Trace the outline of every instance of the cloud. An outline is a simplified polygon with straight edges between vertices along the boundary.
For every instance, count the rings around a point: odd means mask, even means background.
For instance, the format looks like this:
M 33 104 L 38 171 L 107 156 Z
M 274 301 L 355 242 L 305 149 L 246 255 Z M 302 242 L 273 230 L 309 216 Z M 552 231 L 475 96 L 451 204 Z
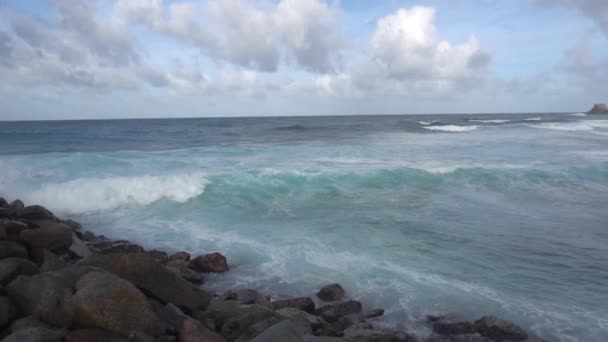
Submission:
M 532 3 L 540 5 L 546 5 L 553 6 L 557 5 L 564 6 L 568 6 L 576 8 L 584 14 L 596 22 L 606 35 L 608 35 L 608 1 L 604 0 L 531 0 Z
M 570 48 L 565 51 L 561 66 L 566 71 L 570 77 L 570 81 L 572 85 L 586 89 L 590 91 L 598 91 L 598 85 L 605 83 L 608 78 L 608 57 L 601 58 L 596 56 L 591 48 L 588 36 L 582 36 L 574 47 Z

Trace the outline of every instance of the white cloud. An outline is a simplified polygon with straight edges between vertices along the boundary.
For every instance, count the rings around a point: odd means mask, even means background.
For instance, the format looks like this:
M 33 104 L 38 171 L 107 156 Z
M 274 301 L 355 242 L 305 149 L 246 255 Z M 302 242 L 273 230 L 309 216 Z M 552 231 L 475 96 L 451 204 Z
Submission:
M 531 0 L 532 3 L 543 5 L 555 5 L 568 6 L 576 8 L 584 14 L 596 22 L 606 35 L 608 35 L 608 1 L 604 0 Z

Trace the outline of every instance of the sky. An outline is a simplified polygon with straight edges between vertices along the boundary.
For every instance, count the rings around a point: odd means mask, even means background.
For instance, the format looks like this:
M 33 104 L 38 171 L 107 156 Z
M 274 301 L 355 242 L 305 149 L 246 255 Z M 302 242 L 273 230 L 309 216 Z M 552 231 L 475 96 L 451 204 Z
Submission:
M 420 0 L 416 1 L 318 0 L 172 0 L 0 0 L 0 120 L 82 119 L 172 117 L 394 114 L 553 112 L 588 111 L 594 103 L 608 102 L 608 0 Z

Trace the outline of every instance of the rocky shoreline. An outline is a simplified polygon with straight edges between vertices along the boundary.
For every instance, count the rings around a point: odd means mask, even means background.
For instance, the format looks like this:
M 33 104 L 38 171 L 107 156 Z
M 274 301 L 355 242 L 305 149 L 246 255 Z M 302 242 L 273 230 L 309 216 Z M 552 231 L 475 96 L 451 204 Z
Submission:
M 9 203 L 0 197 L 0 339 L 7 342 L 51 341 L 84 342 L 155 341 L 208 342 L 275 342 L 330 342 L 497 341 L 539 341 L 514 324 L 492 316 L 485 316 L 475 321 L 454 321 L 443 315 L 427 317 L 434 334 L 427 337 L 415 336 L 409 332 L 381 328 L 383 309 L 363 308 L 360 302 L 348 298 L 347 293 L 339 284 L 324 285 L 315 295 L 324 305 L 317 307 L 311 296 L 276 300 L 253 289 L 225 289 L 224 293 L 214 294 L 204 288 L 204 274 L 229 272 L 229 263 L 223 255 L 217 252 L 192 256 L 185 251 L 172 254 L 157 250 L 148 250 L 128 240 L 114 240 L 84 229 L 77 221 L 60 219 L 40 205 L 25 206 L 19 199 Z

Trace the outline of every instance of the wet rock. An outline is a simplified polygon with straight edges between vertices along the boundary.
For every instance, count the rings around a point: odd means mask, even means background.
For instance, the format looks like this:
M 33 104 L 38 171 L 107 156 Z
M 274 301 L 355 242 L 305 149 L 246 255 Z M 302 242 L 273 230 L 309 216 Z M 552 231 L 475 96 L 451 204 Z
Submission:
M 67 331 L 64 329 L 60 329 L 41 327 L 32 327 L 30 328 L 22 329 L 14 332 L 8 336 L 3 339 L 2 342 L 54 342 L 61 341 L 66 334 Z
M 92 232 L 88 231 L 84 231 L 82 235 L 82 240 L 88 242 L 94 240 L 97 236 Z
M 51 212 L 45 208 L 39 205 L 33 205 L 25 207 L 17 210 L 17 215 L 21 218 L 32 220 L 57 220 L 56 216 Z
M 528 334 L 520 327 L 512 323 L 493 316 L 485 316 L 474 322 L 474 324 L 478 332 L 483 336 L 496 340 L 511 340 L 516 341 L 528 339 Z
M 157 316 L 160 321 L 163 333 L 167 333 L 174 334 L 178 331 L 184 321 L 190 318 L 190 317 L 186 315 L 176 306 L 170 303 L 164 306 L 157 311 Z
M 360 318 L 367 319 L 379 317 L 384 315 L 384 309 L 375 309 L 373 310 L 367 311 L 361 314 L 360 317 Z
M 4 219 L 0 219 L 0 229 L 5 238 L 9 240 L 18 240 L 20 232 L 31 228 L 28 225 L 22 222 L 13 220 Z
M 283 308 L 276 311 L 276 312 L 280 317 L 294 321 L 305 322 L 309 326 L 312 331 L 314 331 L 320 328 L 327 323 L 318 316 L 315 316 L 307 312 L 294 308 L 290 308 L 286 307 L 288 308 Z
M 279 300 L 275 301 L 271 303 L 274 310 L 278 310 L 284 308 L 293 308 L 301 310 L 312 314 L 315 310 L 315 304 L 311 297 L 299 297 L 298 298 L 294 298 Z
M 256 304 L 264 306 L 270 308 L 272 307 L 266 298 L 262 294 L 257 291 L 253 289 L 244 289 L 240 290 L 231 290 L 227 292 L 224 296 L 224 300 L 235 300 L 241 304 L 245 305 Z
M 23 209 L 24 208 L 24 204 L 21 200 L 17 199 L 16 199 L 7 206 L 7 208 L 8 208 L 18 211 Z
M 399 331 L 383 330 L 361 329 L 346 330 L 345 339 L 350 341 L 373 342 L 416 342 L 417 340 L 415 336 Z
M 126 342 L 130 341 L 129 339 L 108 331 L 100 329 L 78 329 L 80 330 L 75 330 L 68 333 L 65 338 L 65 342 Z
M 51 252 L 46 249 L 42 249 L 42 257 L 40 260 L 42 263 L 40 270 L 42 272 L 46 272 L 57 271 L 68 267 L 72 264 L 69 263 L 63 258 Z
M 8 206 L 8 203 L 4 198 L 0 197 L 0 207 L 2 207 L 3 208 Z
M 122 253 L 143 253 L 144 251 L 143 247 L 139 245 L 128 242 L 129 243 L 120 243 L 114 244 L 110 246 L 99 250 L 100 255 L 101 254 Z
M 595 104 L 592 109 L 587 113 L 591 114 L 608 114 L 608 106 L 605 104 Z
M 71 219 L 60 219 L 59 222 L 63 223 L 71 227 L 73 231 L 79 231 L 82 229 L 82 225 L 78 222 Z
M 205 291 L 188 282 L 158 263 L 151 256 L 141 253 L 113 253 L 108 255 L 96 254 L 82 260 L 78 264 L 100 267 L 120 277 L 129 281 L 142 290 L 165 303 L 172 303 L 191 312 L 199 310 L 203 310 L 208 306 L 211 299 L 210 295 Z
M 73 297 L 74 321 L 81 326 L 91 328 L 101 328 L 127 337 L 131 331 L 140 331 L 152 336 L 157 336 L 161 334 L 160 323 L 154 313 L 150 304 L 145 296 L 132 284 L 114 275 L 103 272 L 90 272 L 80 278 L 76 284 L 76 292 Z
M 337 321 L 341 317 L 352 314 L 360 313 L 362 309 L 362 306 L 360 302 L 353 300 L 349 300 L 344 302 L 333 304 L 327 305 L 317 309 L 315 313 L 325 320 L 330 323 Z
M 463 334 L 474 334 L 477 332 L 477 328 L 473 322 L 465 321 L 460 322 L 451 322 L 453 323 L 441 322 L 435 323 L 433 326 L 433 330 L 438 333 L 446 335 Z
M 227 340 L 232 341 L 242 334 L 248 327 L 256 323 L 277 315 L 272 310 L 266 307 L 258 305 L 247 305 L 243 306 L 241 305 L 236 315 L 226 320 L 226 321 L 221 328 L 221 333 Z
M 472 334 L 450 335 L 438 335 L 434 334 L 424 339 L 424 342 L 494 342 L 489 339 L 478 334 Z
M 231 300 L 213 300 L 209 305 L 205 311 L 201 311 L 195 312 L 193 316 L 199 320 L 203 322 L 209 320 L 213 320 L 214 326 L 220 327 L 229 319 L 238 315 L 241 309 L 241 305 L 237 301 Z
M 0 241 L 0 259 L 13 258 L 11 257 L 22 258 L 28 258 L 28 252 L 25 247 L 21 244 L 17 242 L 11 241 Z
M 109 239 L 102 235 L 96 237 L 92 240 L 88 241 L 87 244 L 89 247 L 94 248 L 98 250 L 104 249 L 112 246 L 118 244 L 131 243 L 127 240 L 113 240 Z
M 250 341 L 253 342 L 273 342 L 277 341 L 286 342 L 304 342 L 305 333 L 302 332 L 297 325 L 292 322 L 288 320 L 284 320 L 270 327 Z
M 340 284 L 334 283 L 335 284 L 330 284 L 323 287 L 316 294 L 318 298 L 324 301 L 335 301 L 339 300 L 343 298 L 345 294 L 344 290 Z
M 167 263 L 166 266 L 167 268 L 184 279 L 194 284 L 203 284 L 204 280 L 202 275 L 188 268 L 188 262 L 179 260 L 175 260 Z
M 29 229 L 21 231 L 19 238 L 27 244 L 31 248 L 45 248 L 50 250 L 54 250 L 62 248 L 68 248 L 72 243 L 72 229 L 67 225 L 62 223 L 49 221 L 45 221 L 38 229 Z
M 93 254 L 90 248 L 74 233 L 72 233 L 72 243 L 70 247 L 69 246 L 69 251 L 71 255 L 78 259 L 86 258 L 87 257 Z
M 0 329 L 5 327 L 17 316 L 17 312 L 15 307 L 10 300 L 6 297 L 0 297 Z
M 229 269 L 226 258 L 221 254 L 217 252 L 210 254 L 199 256 L 191 260 L 188 267 L 198 272 L 209 273 L 222 273 L 228 271 Z
M 153 259 L 162 264 L 166 264 L 169 260 L 168 254 L 166 252 L 157 250 L 146 251 L 145 253 L 151 256 Z
M 255 323 L 247 327 L 239 336 L 234 342 L 247 342 L 254 338 L 270 327 L 282 321 L 282 318 L 275 316 L 270 317 Z
M 169 261 L 181 260 L 184 261 L 189 261 L 191 256 L 190 255 L 188 252 L 182 251 L 174 254 L 169 257 Z
M 181 325 L 178 331 L 178 342 L 226 342 L 226 339 L 220 335 L 208 329 L 195 320 L 190 318 L 184 321 Z
M 18 275 L 33 275 L 39 273 L 39 270 L 37 266 L 29 260 L 21 258 L 8 258 L 6 259 L 0 260 L 0 285 L 4 286 L 8 284 L 15 279 Z
M 73 311 L 72 300 L 73 288 L 80 277 L 91 270 L 91 268 L 74 266 L 59 271 L 43 273 L 30 276 L 19 276 L 6 286 L 5 290 L 17 308 L 20 316 L 32 316 L 44 322 L 54 326 L 63 327 L 71 326 Z
M 32 316 L 26 316 L 28 317 L 21 318 L 16 320 L 12 322 L 10 326 L 10 331 L 15 332 L 19 330 L 30 328 L 51 328 L 49 325 L 43 322 Z

